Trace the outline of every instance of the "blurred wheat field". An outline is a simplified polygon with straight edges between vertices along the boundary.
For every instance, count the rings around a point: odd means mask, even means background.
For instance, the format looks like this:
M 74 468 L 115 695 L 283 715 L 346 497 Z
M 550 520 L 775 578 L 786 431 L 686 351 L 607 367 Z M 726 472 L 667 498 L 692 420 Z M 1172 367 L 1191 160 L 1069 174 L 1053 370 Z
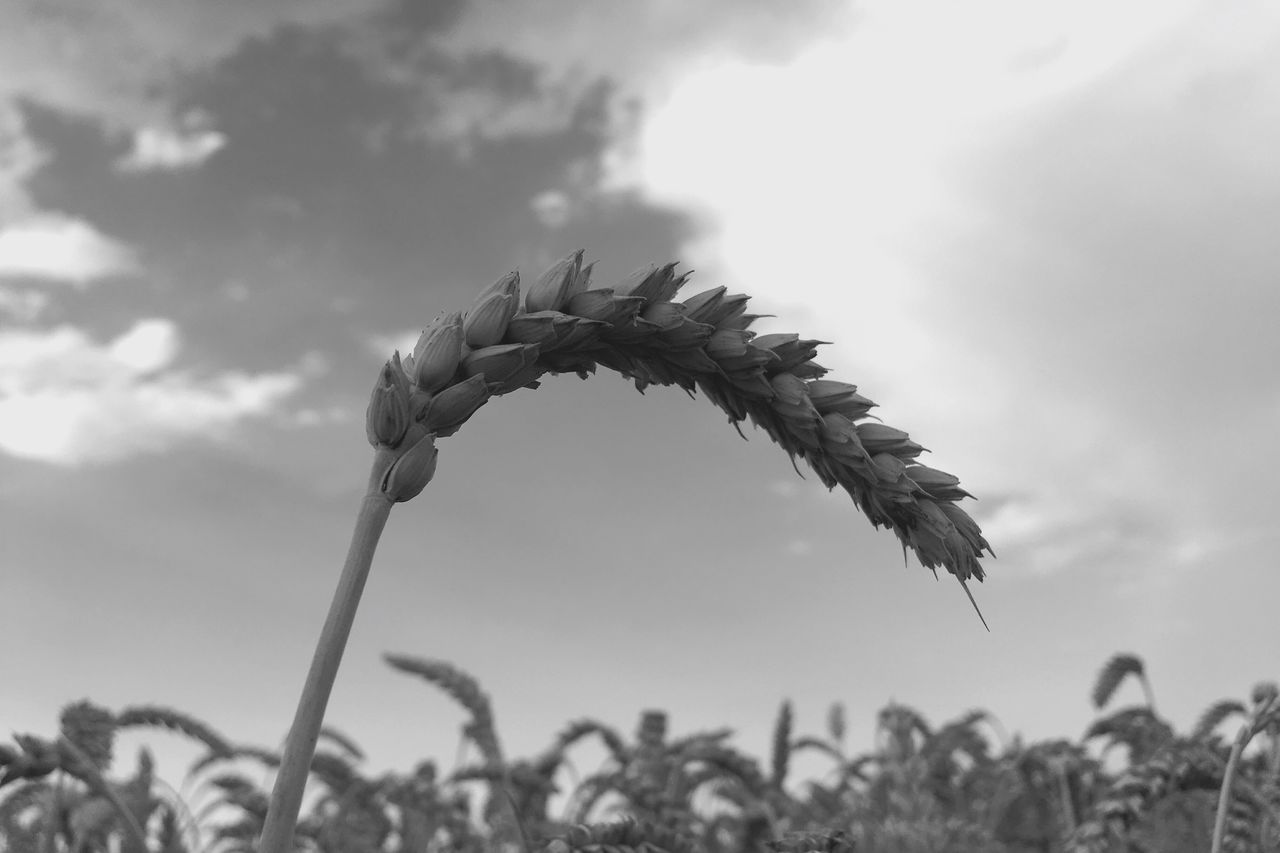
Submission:
M 444 661 L 388 654 L 388 666 L 450 696 L 468 716 L 459 737 L 473 757 L 445 770 L 443 760 L 425 757 L 408 773 L 379 773 L 367 767 L 356 737 L 325 728 L 309 774 L 307 809 L 297 827 L 296 847 L 328 853 L 452 853 L 488 851 L 728 853 L 732 851 L 961 851 L 1081 853 L 1112 850 L 1205 851 L 1210 845 L 1217 802 L 1241 719 L 1256 736 L 1240 754 L 1221 841 L 1222 850 L 1273 851 L 1280 847 L 1280 704 L 1274 683 L 1260 683 L 1248 697 L 1211 702 L 1190 732 L 1177 732 L 1155 709 L 1155 692 L 1139 656 L 1118 653 L 1101 668 L 1090 695 L 1099 716 L 1081 737 L 1025 742 L 990 711 L 979 708 L 937 725 L 911 705 L 892 703 L 877 713 L 875 742 L 863 750 L 850 743 L 843 705 L 832 704 L 821 733 L 796 732 L 790 702 L 777 709 L 770 752 L 763 760 L 734 746 L 731 729 L 679 733 L 664 711 L 644 710 L 632 734 L 597 719 L 570 720 L 536 755 L 506 758 L 501 746 L 499 713 L 475 677 Z M 271 749 L 237 743 L 194 715 L 157 705 L 130 706 L 115 712 L 83 700 L 65 706 L 55 735 L 18 735 L 0 749 L 0 850 L 27 853 L 48 851 L 206 853 L 253 850 L 267 810 L 266 779 L 281 757 Z M 178 786 L 157 778 L 145 748 L 133 768 L 112 773 L 115 736 L 136 728 L 178 732 L 202 750 Z M 1120 684 L 1140 681 L 1146 702 L 1117 709 L 1111 702 Z M 593 771 L 576 763 L 591 752 L 604 758 Z M 800 763 L 815 770 L 803 778 L 792 767 Z

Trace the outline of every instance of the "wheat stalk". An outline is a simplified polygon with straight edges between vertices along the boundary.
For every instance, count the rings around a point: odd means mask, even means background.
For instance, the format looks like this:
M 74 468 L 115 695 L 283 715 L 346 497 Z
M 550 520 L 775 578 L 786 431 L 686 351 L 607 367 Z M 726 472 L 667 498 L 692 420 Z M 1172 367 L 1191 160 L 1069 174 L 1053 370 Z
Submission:
M 1224 848 L 1224 841 L 1228 833 L 1228 823 L 1234 783 L 1238 772 L 1243 751 L 1257 734 L 1271 727 L 1280 725 L 1280 692 L 1275 683 L 1263 683 L 1255 686 L 1253 693 L 1254 706 L 1247 720 L 1241 727 L 1232 745 L 1220 790 L 1212 840 L 1211 853 L 1220 853 Z
M 574 373 L 585 378 L 602 365 L 632 379 L 641 392 L 649 385 L 676 385 L 692 395 L 698 389 L 736 425 L 750 419 L 795 460 L 802 458 L 828 488 L 842 487 L 876 527 L 889 527 L 928 569 L 946 568 L 960 583 L 977 611 L 967 580 L 985 578 L 980 558 L 991 550 L 978 525 L 957 503 L 968 495 L 955 476 L 918 463 L 923 448 L 900 430 L 867 419 L 874 402 L 858 394 L 856 386 L 823 378 L 827 370 L 812 360 L 821 342 L 789 334 L 756 335 L 748 328 L 757 317 L 746 312 L 747 298 L 716 287 L 679 302 L 672 300 L 689 275 L 675 273 L 675 263 L 639 271 L 611 289 L 589 289 L 592 270 L 579 251 L 555 264 L 521 295 L 519 274 L 511 272 L 480 293 L 468 311 L 443 315 L 422 333 L 412 353 L 402 360 L 398 352 L 382 367 L 367 409 L 366 434 L 376 453 L 348 554 L 291 729 L 261 843 L 262 853 L 287 853 L 310 758 L 377 542 L 393 504 L 414 498 L 431 481 L 437 461 L 436 439 L 454 434 L 488 399 L 525 387 L 535 387 L 543 374 Z

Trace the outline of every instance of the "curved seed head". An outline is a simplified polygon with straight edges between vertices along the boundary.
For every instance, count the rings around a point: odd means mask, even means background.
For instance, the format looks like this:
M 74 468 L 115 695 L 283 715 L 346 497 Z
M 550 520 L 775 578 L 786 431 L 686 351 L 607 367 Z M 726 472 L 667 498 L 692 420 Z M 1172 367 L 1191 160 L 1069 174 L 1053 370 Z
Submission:
M 456 372 L 461 359 L 464 336 L 461 314 L 454 312 L 422 333 L 415 347 L 411 361 L 406 366 L 412 380 L 422 391 L 433 392 L 447 385 Z

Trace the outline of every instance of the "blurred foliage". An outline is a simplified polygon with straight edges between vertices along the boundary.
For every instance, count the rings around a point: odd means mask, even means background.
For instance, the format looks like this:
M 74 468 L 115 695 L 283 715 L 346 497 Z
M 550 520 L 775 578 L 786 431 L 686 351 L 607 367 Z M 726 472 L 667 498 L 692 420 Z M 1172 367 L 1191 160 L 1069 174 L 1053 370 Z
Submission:
M 1008 739 L 992 714 L 978 709 L 935 727 L 918 710 L 895 702 L 878 712 L 874 747 L 860 755 L 847 752 L 843 706 L 833 705 L 822 735 L 796 734 L 789 701 L 778 710 L 767 764 L 736 749 L 727 729 L 672 736 L 665 712 L 644 711 L 631 738 L 596 719 L 574 720 L 535 756 L 508 761 L 498 745 L 493 711 L 475 679 L 448 664 L 389 655 L 391 665 L 448 693 L 471 715 L 461 734 L 481 757 L 442 776 L 433 761 L 421 761 L 410 774 L 365 775 L 360 747 L 343 733 L 326 728 L 312 766 L 306 811 L 297 830 L 297 849 L 327 853 L 560 853 L 837 851 L 871 853 L 1202 853 L 1208 849 L 1237 717 L 1250 719 L 1227 810 L 1222 850 L 1280 852 L 1280 708 L 1271 683 L 1254 687 L 1251 702 L 1227 699 L 1210 704 L 1190 733 L 1181 734 L 1157 714 L 1143 664 L 1135 655 L 1117 655 L 1102 670 L 1091 695 L 1100 714 L 1078 741 Z M 114 713 L 84 700 L 65 707 L 56 738 L 16 734 L 11 744 L 0 744 L 0 853 L 234 853 L 253 850 L 266 812 L 270 791 L 262 785 L 280 758 L 270 750 L 233 744 L 197 718 L 158 706 L 136 706 Z M 117 730 L 154 725 L 183 734 L 204 747 L 183 784 L 185 798 L 155 778 L 146 749 L 126 778 L 109 778 Z M 569 755 L 589 739 L 597 741 L 607 756 L 598 770 L 578 778 Z M 1141 681 L 1147 704 L 1106 711 L 1120 683 L 1129 676 Z M 794 780 L 794 756 L 816 752 L 830 768 L 820 779 Z

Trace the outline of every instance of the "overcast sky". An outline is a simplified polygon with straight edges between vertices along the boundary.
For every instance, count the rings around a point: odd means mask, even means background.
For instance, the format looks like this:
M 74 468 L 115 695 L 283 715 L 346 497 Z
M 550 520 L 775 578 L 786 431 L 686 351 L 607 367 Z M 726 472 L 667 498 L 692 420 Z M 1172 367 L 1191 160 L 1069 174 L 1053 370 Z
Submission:
M 274 746 L 285 733 L 344 553 L 370 458 L 363 411 L 381 363 L 441 311 L 464 309 L 479 290 L 513 268 L 530 279 L 558 257 L 585 248 L 603 285 L 646 263 L 676 260 L 694 271 L 690 292 L 720 285 L 753 295 L 760 328 L 831 340 L 818 359 L 881 406 L 875 412 L 932 450 L 922 461 L 958 475 L 978 500 L 965 502 L 999 555 L 974 591 L 993 630 L 984 632 L 957 585 L 903 561 L 899 545 L 750 428 L 744 443 L 707 401 L 658 387 L 641 396 L 619 376 L 558 377 L 489 405 L 441 446 L 435 482 L 391 515 L 330 707 L 329 720 L 367 748 L 371 770 L 406 769 L 424 755 L 451 764 L 463 715 L 445 696 L 384 666 L 383 651 L 445 659 L 472 673 L 490 693 L 508 753 L 528 757 L 569 720 L 590 715 L 631 732 L 644 708 L 667 709 L 676 733 L 731 725 L 742 749 L 764 756 L 778 702 L 792 699 L 801 733 L 817 732 L 831 701 L 846 703 L 856 747 L 869 749 L 875 711 L 895 698 L 940 723 L 980 706 L 1028 738 L 1078 737 L 1093 716 L 1087 693 L 1097 669 L 1118 650 L 1146 659 L 1161 711 L 1184 729 L 1211 703 L 1280 676 L 1275 476 L 1280 467 L 1280 240 L 1280 9 L 1264 0 L 1126 2 L 651 2 L 634 4 L 281 0 L 257 4 L 30 1 L 0 6 L 0 731 L 54 732 L 61 706 L 86 696 L 113 709 L 155 701 L 197 714 L 236 740 Z

